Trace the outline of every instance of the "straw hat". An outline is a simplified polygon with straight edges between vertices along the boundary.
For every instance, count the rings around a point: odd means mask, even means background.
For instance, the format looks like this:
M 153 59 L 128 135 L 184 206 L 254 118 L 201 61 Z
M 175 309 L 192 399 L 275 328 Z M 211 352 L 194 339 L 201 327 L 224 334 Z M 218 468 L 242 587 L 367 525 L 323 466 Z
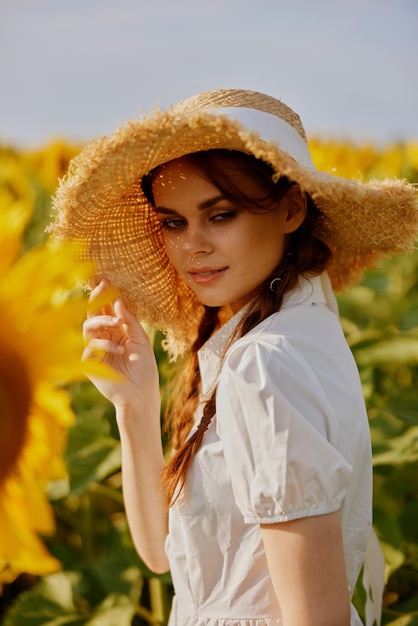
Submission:
M 73 239 L 83 242 L 85 256 L 96 263 L 98 275 L 107 277 L 120 291 L 127 304 L 140 320 L 155 325 L 167 334 L 167 349 L 175 356 L 189 346 L 196 334 L 201 307 L 194 294 L 179 277 L 166 256 L 159 225 L 141 187 L 141 178 L 156 166 L 189 153 L 216 148 L 224 148 L 250 153 L 270 164 L 278 176 L 283 175 L 298 183 L 312 198 L 331 223 L 329 244 L 334 254 L 329 272 L 333 287 L 338 291 L 360 280 L 363 271 L 388 255 L 412 249 L 418 222 L 418 211 L 413 187 L 402 181 L 384 181 L 361 184 L 316 170 L 312 164 L 301 119 L 285 104 L 267 95 L 245 90 L 219 90 L 194 96 L 165 111 L 158 111 L 126 123 L 111 135 L 90 143 L 71 163 L 67 176 L 61 183 L 54 200 L 56 219 L 50 230 L 53 236 L 66 240 Z

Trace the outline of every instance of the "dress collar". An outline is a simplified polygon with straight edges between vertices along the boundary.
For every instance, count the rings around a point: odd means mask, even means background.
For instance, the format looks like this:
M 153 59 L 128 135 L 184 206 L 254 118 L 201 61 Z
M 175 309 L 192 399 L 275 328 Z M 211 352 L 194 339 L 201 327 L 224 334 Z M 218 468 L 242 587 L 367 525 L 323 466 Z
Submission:
M 219 330 L 214 333 L 198 352 L 198 360 L 202 383 L 201 396 L 202 401 L 207 400 L 211 393 L 216 382 L 228 343 L 249 305 L 245 305 L 242 309 L 226 322 Z M 320 276 L 308 278 L 301 277 L 297 286 L 284 296 L 283 302 L 280 312 L 288 310 L 302 304 L 326 304 L 331 311 L 338 315 L 338 309 L 335 297 L 332 290 L 328 276 L 325 272 Z
M 246 305 L 223 325 L 220 329 L 216 331 L 202 347 L 198 352 L 198 360 L 201 377 L 201 396 L 202 400 L 207 400 L 212 391 L 217 379 L 224 354 L 229 341 L 242 318 L 246 310 L 248 305 Z

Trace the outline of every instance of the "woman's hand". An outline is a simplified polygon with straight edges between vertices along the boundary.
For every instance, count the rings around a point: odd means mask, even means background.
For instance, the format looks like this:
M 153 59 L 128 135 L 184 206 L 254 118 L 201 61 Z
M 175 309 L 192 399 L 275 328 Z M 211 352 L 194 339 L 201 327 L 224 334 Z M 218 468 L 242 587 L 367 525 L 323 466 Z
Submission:
M 119 298 L 103 307 L 99 304 L 105 300 L 104 295 L 110 287 L 109 281 L 104 280 L 91 292 L 89 309 L 93 312 L 84 323 L 83 332 L 86 345 L 83 356 L 85 360 L 95 359 L 112 367 L 119 376 L 106 378 L 89 374 L 90 378 L 102 394 L 114 404 L 122 443 L 122 475 L 125 506 L 129 524 L 136 548 L 148 567 L 157 572 L 166 572 L 169 567 L 164 548 L 168 523 L 166 507 L 160 489 L 160 479 L 164 464 L 160 428 L 160 401 L 158 369 L 150 340 L 139 322 Z
M 92 292 L 90 298 L 90 313 L 83 327 L 83 334 L 86 346 L 83 355 L 84 360 L 95 359 L 112 367 L 120 376 L 113 379 L 89 375 L 91 380 L 103 395 L 117 407 L 126 408 L 136 405 L 140 402 L 141 393 L 149 397 L 155 394 L 159 394 L 159 379 L 156 361 L 150 341 L 145 331 L 134 315 L 128 310 L 120 298 L 96 310 L 94 304 L 101 300 L 111 284 L 104 278 Z

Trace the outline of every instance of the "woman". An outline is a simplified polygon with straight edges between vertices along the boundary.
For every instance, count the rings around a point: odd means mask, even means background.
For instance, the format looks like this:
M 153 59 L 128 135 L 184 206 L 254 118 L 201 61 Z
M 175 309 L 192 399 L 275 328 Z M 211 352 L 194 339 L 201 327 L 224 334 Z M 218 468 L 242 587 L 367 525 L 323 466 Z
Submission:
M 364 559 L 371 526 L 371 457 L 369 431 L 358 374 L 341 329 L 328 274 L 338 290 L 358 280 L 363 270 L 384 256 L 411 247 L 418 220 L 413 190 L 402 182 L 362 185 L 327 175 L 313 168 L 300 119 L 286 105 L 262 94 L 234 90 L 205 93 L 126 126 L 111 137 L 89 146 L 76 161 L 56 197 L 57 221 L 53 229 L 57 237 L 82 240 L 86 255 L 98 264 L 96 283 L 91 295 L 91 314 L 84 326 L 86 357 L 105 361 L 124 376 L 111 380 L 92 378 L 102 393 L 114 403 L 122 442 L 123 487 L 128 519 L 135 544 L 144 561 L 157 573 L 171 569 L 176 595 L 171 616 L 172 624 L 265 624 L 340 626 L 362 624 L 349 601 Z M 170 418 L 173 454 L 166 466 L 161 445 L 158 371 L 150 342 L 137 318 L 160 327 L 167 335 L 165 347 L 173 357 L 188 349 L 189 359 Z M 121 296 L 103 305 L 109 286 L 117 287 Z

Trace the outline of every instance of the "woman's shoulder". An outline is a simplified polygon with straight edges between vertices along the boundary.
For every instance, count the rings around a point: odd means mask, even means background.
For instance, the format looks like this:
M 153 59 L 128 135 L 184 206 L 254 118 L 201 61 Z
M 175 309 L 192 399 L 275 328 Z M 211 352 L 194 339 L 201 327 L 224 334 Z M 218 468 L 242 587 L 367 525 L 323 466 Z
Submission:
M 339 319 L 324 303 L 313 303 L 308 306 L 301 304 L 287 307 L 270 315 L 243 336 L 235 340 L 228 350 L 227 357 L 250 350 L 256 346 L 267 352 L 291 352 L 298 351 L 302 353 L 313 351 L 327 352 L 340 349 L 345 353 L 348 349 Z
M 312 302 L 288 307 L 273 314 L 264 320 L 242 337 L 238 338 L 228 349 L 223 360 L 221 375 L 228 372 L 229 376 L 242 376 L 248 380 L 264 380 L 268 372 L 268 379 L 274 373 L 274 380 L 300 385 L 304 383 L 317 389 L 325 384 L 328 388 L 333 381 L 337 388 L 342 380 L 347 380 L 347 385 L 357 396 L 359 386 L 357 366 L 346 340 L 338 317 L 323 303 Z

